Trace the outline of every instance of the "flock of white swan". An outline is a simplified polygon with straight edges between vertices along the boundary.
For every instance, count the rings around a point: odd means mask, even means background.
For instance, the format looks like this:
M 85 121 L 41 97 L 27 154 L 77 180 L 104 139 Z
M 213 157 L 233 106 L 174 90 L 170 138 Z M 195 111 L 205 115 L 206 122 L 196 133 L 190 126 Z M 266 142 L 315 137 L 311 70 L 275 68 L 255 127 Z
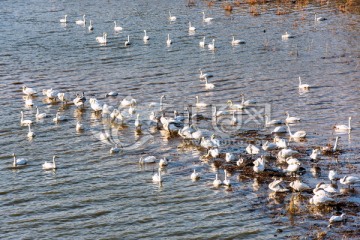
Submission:
M 360 181 L 360 177 L 347 175 L 341 176 L 333 169 L 328 172 L 329 183 L 321 181 L 313 187 L 302 181 L 301 177 L 310 161 L 315 163 L 334 154 L 342 154 L 338 149 L 338 136 L 333 144 L 322 146 L 310 147 L 311 155 L 296 149 L 296 142 L 301 141 L 307 137 L 307 132 L 303 130 L 292 132 L 289 126 L 303 122 L 300 117 L 291 116 L 287 111 L 285 119 L 271 119 L 265 114 L 265 128 L 272 128 L 267 135 L 265 143 L 244 145 L 244 154 L 240 154 L 229 151 L 225 152 L 220 138 L 216 137 L 216 132 L 209 129 L 202 129 L 191 123 L 191 119 L 200 115 L 191 115 L 190 111 L 180 114 L 173 108 L 173 116 L 167 116 L 163 110 L 165 95 L 161 96 L 159 103 L 146 104 L 153 109 L 149 114 L 140 118 L 139 101 L 131 97 L 127 97 L 121 100 L 118 106 L 112 106 L 93 97 L 87 99 L 84 93 L 71 96 L 71 94 L 51 88 L 42 90 L 42 96 L 52 103 L 57 102 L 83 109 L 89 109 L 105 120 L 108 124 L 131 125 L 137 133 L 144 131 L 144 119 L 160 129 L 168 133 L 170 137 L 190 140 L 185 143 L 202 150 L 204 154 L 199 160 L 214 165 L 221 163 L 217 168 L 212 184 L 216 189 L 221 187 L 232 188 L 231 171 L 249 171 L 255 176 L 267 176 L 269 172 L 273 179 L 268 186 L 269 190 L 275 194 L 285 194 L 292 191 L 312 193 L 309 204 L 318 207 L 336 204 L 337 198 L 343 196 L 338 187 L 338 182 L 350 188 Z M 237 114 L 241 113 L 246 109 L 256 105 L 257 101 L 246 99 L 243 94 L 240 103 L 235 103 L 237 99 L 227 99 L 227 108 L 219 110 L 214 107 L 211 120 L 216 122 L 218 118 L 229 118 L 229 125 L 238 125 Z M 162 170 L 172 164 L 166 157 L 148 155 L 139 158 L 139 164 L 155 164 L 159 169 L 152 177 L 153 182 L 161 184 L 165 181 Z M 36 126 L 41 126 L 40 120 L 45 121 L 49 117 L 49 113 L 41 113 L 34 100 L 34 96 L 39 95 L 38 90 L 24 85 L 22 90 L 25 107 L 36 107 Z M 36 134 L 31 127 L 34 123 L 32 119 L 25 118 L 23 110 L 20 114 L 20 125 L 28 127 L 27 137 L 31 139 L 35 138 Z M 348 124 L 331 126 L 328 129 L 348 134 L 351 130 L 351 117 L 349 117 Z M 208 82 L 208 78 L 213 77 L 200 69 L 199 80 L 205 82 L 205 89 L 212 91 L 216 86 Z M 13 157 L 13 168 L 26 167 L 28 160 L 24 158 L 17 158 L 14 152 Z M 52 121 L 56 124 L 72 119 L 58 112 L 53 115 Z M 330 223 L 345 221 L 346 213 L 342 212 L 329 218 Z M 42 168 L 47 171 L 57 169 L 54 155 L 52 161 L 43 163 Z M 114 143 L 109 152 L 114 155 L 123 151 L 121 144 Z M 200 109 L 209 106 L 211 103 L 201 102 L 197 95 L 193 105 Z M 201 172 L 194 170 L 188 177 L 193 181 L 201 180 Z M 310 91 L 311 86 L 302 82 L 299 76 L 299 85 L 297 86 L 300 91 Z M 88 129 L 79 121 L 75 121 L 74 128 L 79 133 Z M 103 36 L 97 37 L 96 41 L 103 44 L 107 43 L 107 33 L 104 32 Z M 237 40 L 233 37 L 231 42 L 233 45 L 246 43 L 244 40 Z M 76 24 L 86 26 L 85 14 L 82 19 L 77 20 Z M 105 97 L 117 98 L 118 93 L 116 92 L 108 92 Z M 210 50 L 215 50 L 215 41 L 214 39 L 207 45 Z M 203 11 L 203 22 L 211 22 L 214 18 L 206 17 Z M 114 32 L 123 30 L 114 20 Z M 224 169 L 224 180 L 220 179 L 219 166 Z M 150 37 L 144 29 L 143 41 L 149 41 Z M 176 21 L 176 17 L 169 12 L 169 21 Z M 202 48 L 206 45 L 204 36 L 199 44 Z M 168 45 L 172 43 L 169 33 L 166 40 Z M 67 15 L 59 22 L 68 23 Z M 189 31 L 196 31 L 189 21 Z M 287 33 L 281 38 L 292 38 L 291 34 Z M 90 19 L 89 32 L 94 29 Z M 124 45 L 130 45 L 129 35 Z M 325 20 L 315 16 L 316 22 Z M 317 169 L 309 169 L 315 176 Z M 103 134 L 101 139 L 107 139 L 110 137 Z M 294 148 L 289 147 L 289 143 L 293 143 Z

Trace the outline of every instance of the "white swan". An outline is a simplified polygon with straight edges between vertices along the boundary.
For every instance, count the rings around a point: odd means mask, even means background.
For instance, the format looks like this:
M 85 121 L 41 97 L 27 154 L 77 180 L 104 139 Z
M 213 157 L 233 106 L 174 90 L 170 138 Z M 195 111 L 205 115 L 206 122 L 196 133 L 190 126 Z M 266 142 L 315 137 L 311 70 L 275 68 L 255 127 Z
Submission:
M 200 179 L 200 173 L 196 172 L 196 169 L 194 169 L 194 170 L 190 177 L 192 181 L 196 181 Z
M 228 152 L 227 152 L 225 156 L 225 161 L 228 162 L 232 162 L 236 161 L 237 158 L 236 158 L 235 154 Z
M 30 96 L 31 95 L 35 95 L 37 92 L 35 89 L 27 87 L 24 85 L 22 88 L 22 92 L 26 95 Z
M 329 220 L 330 223 L 339 222 L 341 222 L 345 220 L 345 215 L 347 214 L 343 213 L 339 216 L 335 215 L 331 216 L 331 218 Z
M 255 105 L 257 102 L 255 100 L 249 99 L 245 101 L 245 99 L 244 94 L 241 94 L 242 100 L 241 105 L 246 106 Z
M 212 21 L 213 19 L 214 18 L 207 17 L 206 19 L 205 14 L 205 12 L 201 12 L 203 13 L 203 22 L 207 22 L 208 23 Z
M 282 181 L 283 183 L 283 179 L 281 178 L 279 179 L 273 179 L 275 180 L 268 185 L 269 189 L 276 193 L 277 192 L 287 192 L 290 190 L 284 186 L 283 187 Z
M 76 24 L 79 25 L 85 25 L 86 23 L 85 15 L 83 15 L 83 19 L 81 20 L 76 20 Z
M 115 146 L 111 147 L 110 152 L 111 153 L 119 153 L 121 150 L 121 148 L 119 148 L 117 143 L 116 142 Z
M 282 39 L 285 40 L 289 38 L 294 38 L 294 36 L 293 35 L 288 33 L 289 32 L 284 32 L 286 33 L 282 35 Z
M 58 96 L 59 91 L 55 90 L 51 88 L 49 89 L 43 89 L 42 94 L 43 92 L 43 95 L 47 97 L 47 98 L 51 100 L 56 101 L 56 99 Z
M 127 42 L 126 40 L 124 44 L 126 46 L 132 45 L 131 44 L 130 39 L 128 34 Z
M 231 182 L 230 179 L 227 178 L 227 172 L 228 171 L 224 170 L 224 179 L 223 184 L 226 186 L 230 187 L 231 186 Z
M 159 163 L 159 167 L 164 167 L 168 165 L 168 161 L 165 157 L 161 159 L 160 159 Z
M 202 69 L 199 69 L 200 73 L 199 77 L 201 80 L 205 80 L 203 79 L 213 77 L 213 75 L 207 73 L 203 73 Z
M 339 180 L 340 183 L 344 185 L 348 185 L 350 189 L 350 186 L 356 183 L 360 182 L 360 178 L 355 176 L 345 176 Z
M 16 157 L 15 153 L 13 153 L 14 160 L 13 163 L 13 167 L 15 167 L 27 165 L 28 162 L 27 159 L 22 158 L 18 159 Z
M 152 177 L 153 182 L 162 183 L 163 180 L 161 176 L 161 170 L 159 167 L 158 172 L 159 173 L 155 173 Z
M 215 175 L 215 180 L 213 182 L 213 186 L 215 187 L 219 187 L 222 183 L 223 182 L 219 179 L 218 178 L 218 174 Z
M 66 104 L 71 101 L 70 96 L 70 94 L 68 93 L 59 92 L 57 95 L 58 99 L 64 104 Z
M 289 184 L 289 186 L 293 189 L 298 192 L 306 191 L 311 189 L 307 184 L 302 182 L 298 179 L 294 181 Z
M 210 89 L 214 89 L 215 85 L 211 83 L 208 83 L 208 81 L 207 77 L 203 78 L 205 79 L 205 89 L 210 90 Z
M 286 133 L 287 131 L 286 127 L 282 126 L 277 126 L 273 131 L 272 129 L 272 133 Z
M 285 172 L 287 172 L 291 174 L 292 175 L 296 175 L 296 174 L 300 167 L 301 163 L 300 162 L 296 162 L 293 164 L 289 164 L 287 168 L 286 170 L 285 168 Z
M 252 163 L 254 164 L 253 169 L 255 173 L 259 173 L 264 171 L 265 169 L 265 161 L 262 155 L 261 157 L 257 159 Z
M 134 124 L 136 129 L 137 130 L 141 130 L 141 127 L 142 125 L 139 119 L 139 115 L 138 113 Z
M 103 36 L 100 36 L 96 37 L 96 41 L 101 44 L 106 44 L 107 42 L 107 33 L 105 32 L 104 31 Z
M 189 31 L 192 32 L 196 31 L 196 28 L 190 24 L 192 23 L 190 21 L 189 23 Z
M 28 95 L 24 97 L 25 101 L 25 105 L 29 107 L 30 107 L 34 105 L 33 102 L 32 98 Z
M 237 117 L 235 115 L 236 110 L 233 110 L 232 113 L 231 121 L 231 125 L 235 126 L 236 124 L 237 126 L 238 121 Z
M 65 15 L 64 18 L 60 19 L 60 23 L 67 23 L 67 15 Z
M 121 31 L 124 29 L 120 26 L 117 26 L 116 21 L 114 21 L 115 26 L 114 27 L 114 31 L 116 32 Z
M 176 16 L 172 16 L 170 10 L 169 13 L 169 20 L 172 21 L 176 21 L 177 17 L 176 19 Z
M 28 138 L 32 138 L 36 136 L 36 135 L 31 129 L 31 124 L 28 125 L 28 131 L 29 129 L 27 136 Z
M 262 149 L 265 151 L 272 151 L 277 149 L 278 147 L 279 146 L 275 143 L 271 143 L 268 141 L 267 141 L 263 144 Z
M 249 144 L 246 148 L 246 152 L 249 154 L 254 155 L 254 154 L 258 154 L 260 153 L 260 149 L 254 145 L 253 144 Z
M 196 96 L 196 105 L 195 103 L 196 107 L 205 107 L 209 104 L 207 104 L 203 102 L 199 102 L 199 98 L 200 97 Z
M 58 156 L 54 155 L 53 158 L 52 162 L 47 162 L 46 160 L 42 166 L 42 169 L 46 170 L 50 170 L 57 169 L 56 163 L 55 162 L 55 158 Z
M 21 122 L 20 120 L 21 125 L 28 125 L 32 124 L 32 121 L 28 119 L 24 119 L 24 114 L 22 110 L 21 113 Z
M 313 197 L 309 199 L 309 203 L 314 205 L 316 206 L 325 205 L 331 203 L 335 202 L 334 201 L 334 199 L 330 197 L 323 195 L 314 195 Z
M 205 47 L 205 35 L 202 40 L 202 41 L 199 42 L 199 46 L 203 48 Z
M 92 24 L 92 20 L 90 20 L 90 25 L 89 23 L 88 29 L 89 31 L 93 31 L 94 29 L 93 25 Z
M 335 125 L 333 128 L 337 131 L 345 131 L 343 130 L 347 131 L 346 130 L 350 131 L 351 129 L 351 119 L 353 118 L 349 117 L 348 120 L 348 125 Z
M 291 138 L 295 139 L 298 138 L 302 138 L 306 137 L 307 134 L 306 131 L 301 130 L 296 132 L 292 134 L 290 128 L 288 124 L 287 125 L 288 130 L 290 137 Z
M 315 21 L 324 21 L 328 19 L 324 17 L 317 17 L 317 15 L 315 12 Z
M 105 97 L 112 96 L 110 97 L 114 97 L 118 96 L 118 93 L 114 91 L 111 91 L 105 95 Z
M 318 160 L 320 159 L 321 151 L 320 149 L 313 149 L 311 154 L 310 157 L 310 158 L 314 160 Z
M 83 91 L 82 95 L 76 94 L 76 98 L 73 101 L 74 105 L 77 107 L 83 107 L 85 102 L 86 102 L 86 99 L 85 94 Z
M 156 161 L 156 157 L 154 156 L 148 156 L 144 158 L 142 157 L 140 157 L 139 164 L 146 164 L 155 163 Z
M 234 36 L 232 36 L 232 40 L 231 43 L 233 46 L 236 45 L 241 44 L 245 44 L 245 41 L 243 40 L 237 40 L 239 39 L 236 40 Z
M 170 37 L 168 33 L 167 41 L 166 42 L 168 46 L 172 44 L 172 39 L 171 41 Z
M 215 50 L 215 39 L 212 39 L 212 43 L 209 43 L 208 46 L 209 50 Z
M 84 128 L 83 124 L 79 121 L 77 121 L 76 126 L 76 131 L 79 132 L 83 130 L 84 130 Z
M 302 90 L 307 90 L 311 87 L 310 86 L 309 84 L 302 84 L 300 75 L 299 77 L 299 89 Z
M 98 112 L 103 110 L 103 106 L 100 103 L 96 98 L 90 98 L 89 103 L 90 101 L 90 105 L 93 111 Z
M 289 113 L 288 112 L 287 110 L 286 112 L 287 118 L 285 120 L 286 123 L 292 123 L 300 121 L 301 119 L 297 117 L 290 117 Z
M 265 115 L 265 124 L 266 126 L 275 125 L 284 124 L 284 122 L 285 121 L 276 119 L 270 120 L 269 121 L 269 117 L 266 113 Z
M 146 30 L 144 30 L 144 35 L 143 39 L 145 42 L 149 40 L 150 39 L 148 35 L 147 34 Z
M 239 104 L 233 104 L 232 100 L 228 100 L 227 103 L 230 109 L 234 109 L 237 110 L 242 109 L 245 107 L 243 105 Z
M 62 121 L 66 121 L 68 119 L 64 116 L 60 115 L 59 111 L 58 113 L 57 111 L 55 118 L 53 118 L 53 121 L 57 123 L 58 122 Z
M 336 152 L 337 150 L 338 141 L 340 137 L 338 135 L 335 140 L 334 146 L 332 147 L 330 143 L 328 145 L 321 147 L 321 151 L 326 154 L 327 153 Z
M 335 184 L 340 178 L 340 177 L 336 171 L 334 170 L 330 170 L 328 176 L 328 177 L 332 184 L 335 180 Z

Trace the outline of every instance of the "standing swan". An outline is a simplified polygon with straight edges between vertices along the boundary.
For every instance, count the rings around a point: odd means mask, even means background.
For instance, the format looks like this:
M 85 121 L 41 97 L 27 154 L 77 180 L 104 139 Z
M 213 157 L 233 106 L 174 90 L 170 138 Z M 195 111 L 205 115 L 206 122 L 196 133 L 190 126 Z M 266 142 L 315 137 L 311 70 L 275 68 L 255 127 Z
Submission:
M 311 87 L 310 86 L 309 84 L 302 84 L 300 75 L 299 77 L 299 89 L 302 90 L 307 90 Z
M 86 24 L 85 15 L 83 15 L 83 19 L 81 20 L 76 20 L 76 24 L 79 25 L 85 25 Z
M 348 126 L 346 125 L 335 125 L 334 128 L 335 130 L 340 131 L 348 130 L 349 132 L 351 129 L 351 117 L 349 117 L 348 122 Z
M 42 169 L 46 170 L 50 170 L 57 169 L 57 167 L 55 161 L 56 155 L 54 155 L 53 158 L 52 162 L 47 162 L 46 160 L 42 166 Z
M 27 165 L 28 160 L 27 162 L 27 160 L 23 158 L 17 159 L 15 153 L 13 153 L 14 160 L 13 163 L 13 167 L 15 167 Z
M 123 29 L 121 26 L 117 26 L 116 21 L 114 21 L 115 26 L 114 27 L 114 31 L 118 32 L 116 31 L 122 31 Z

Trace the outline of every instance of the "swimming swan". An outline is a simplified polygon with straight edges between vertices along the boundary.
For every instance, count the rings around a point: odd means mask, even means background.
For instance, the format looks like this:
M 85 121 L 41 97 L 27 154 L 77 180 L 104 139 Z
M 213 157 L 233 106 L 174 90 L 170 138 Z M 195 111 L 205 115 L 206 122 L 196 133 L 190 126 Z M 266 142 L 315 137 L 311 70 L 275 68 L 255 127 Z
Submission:
M 53 157 L 53 161 L 51 162 L 47 162 L 46 160 L 42 166 L 42 169 L 46 170 L 50 170 L 57 169 L 56 163 L 55 162 L 55 158 L 58 156 L 54 155 Z

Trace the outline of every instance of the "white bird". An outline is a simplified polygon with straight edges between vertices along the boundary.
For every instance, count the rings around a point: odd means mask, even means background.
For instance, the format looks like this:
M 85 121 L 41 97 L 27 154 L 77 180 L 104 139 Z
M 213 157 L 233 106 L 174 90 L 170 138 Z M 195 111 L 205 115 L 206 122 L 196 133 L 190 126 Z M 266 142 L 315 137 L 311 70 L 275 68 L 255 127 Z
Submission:
M 299 89 L 302 90 L 307 90 L 311 87 L 310 86 L 309 84 L 304 84 L 301 82 L 301 78 L 299 75 Z
M 236 110 L 233 110 L 232 113 L 231 121 L 231 125 L 235 126 L 236 124 L 237 126 L 238 121 L 237 117 L 235 115 Z
M 232 40 L 231 43 L 233 46 L 236 45 L 241 44 L 245 44 L 245 41 L 243 40 L 239 40 L 234 38 L 236 37 L 232 36 Z
M 57 96 L 62 103 L 65 104 L 66 104 L 71 101 L 69 93 L 65 93 L 59 92 L 57 95 Z
M 317 15 L 315 12 L 315 21 L 324 21 L 328 19 L 324 17 L 317 17 Z
M 202 41 L 199 42 L 199 46 L 204 48 L 205 46 L 205 35 L 202 40 Z
M 159 167 L 158 172 L 159 173 L 155 173 L 152 177 L 153 182 L 160 183 L 162 183 L 163 179 L 162 181 L 161 173 L 161 169 Z
M 329 220 L 330 223 L 339 222 L 341 222 L 345 220 L 345 215 L 347 214 L 343 213 L 339 216 L 335 215 L 331 216 L 331 218 Z
M 207 17 L 206 19 L 205 14 L 205 12 L 201 12 L 203 13 L 203 22 L 207 22 L 208 23 L 212 21 L 213 19 L 214 18 Z
M 255 100 L 249 99 L 245 101 L 245 99 L 244 94 L 241 94 L 242 100 L 241 105 L 246 106 L 255 105 L 257 102 Z
M 200 97 L 196 96 L 196 105 L 195 103 L 196 107 L 205 107 L 209 104 L 207 104 L 203 102 L 199 102 L 199 98 Z
M 200 74 L 199 76 L 200 80 L 205 80 L 205 78 L 209 78 L 214 76 L 212 75 L 207 73 L 203 73 L 202 69 L 199 69 L 200 73 Z
M 79 121 L 77 121 L 76 127 L 76 131 L 79 132 L 83 130 L 84 130 L 83 124 Z
M 277 136 L 274 137 L 274 142 L 275 142 L 278 148 L 287 148 L 287 144 L 286 140 Z
M 93 111 L 98 112 L 103 110 L 103 105 L 101 105 L 99 101 L 95 98 L 90 98 L 89 103 L 90 101 L 90 105 Z
M 216 176 L 215 180 L 213 182 L 213 186 L 215 187 L 219 187 L 222 183 L 223 182 L 219 179 L 218 178 L 218 174 L 214 175 Z
M 236 157 L 234 153 L 227 152 L 225 156 L 225 161 L 228 162 L 232 162 L 236 161 L 237 158 Z
M 192 32 L 196 31 L 196 28 L 190 24 L 192 23 L 190 21 L 189 23 L 189 31 Z
M 66 121 L 68 119 L 64 116 L 60 115 L 59 111 L 58 113 L 57 111 L 55 118 L 53 118 L 53 121 L 57 123 L 58 122 L 62 121 Z
M 292 175 L 296 175 L 296 174 L 300 167 L 301 163 L 300 162 L 296 162 L 293 164 L 289 164 L 287 168 L 286 170 L 285 168 L 285 172 L 287 172 L 291 174 Z
M 268 141 L 267 141 L 263 144 L 262 149 L 265 151 L 270 151 L 275 150 L 279 147 L 278 146 L 276 143 L 272 143 Z
M 139 119 L 139 115 L 138 113 L 134 123 L 136 130 L 141 130 L 142 125 L 140 120 Z
M 54 91 L 51 87 L 50 89 L 43 89 L 42 94 L 43 92 L 43 95 L 47 97 L 47 98 L 51 100 L 56 101 L 56 99 L 58 96 L 59 91 L 55 90 Z
M 64 18 L 60 19 L 60 23 L 67 23 L 67 15 L 65 15 Z
M 100 36 L 96 37 L 96 41 L 101 44 L 106 44 L 107 42 L 107 34 L 105 31 L 102 36 Z
M 276 119 L 270 120 L 269 121 L 269 117 L 266 113 L 265 115 L 265 124 L 266 126 L 275 125 L 284 124 L 284 122 L 285 121 Z
M 348 125 L 335 125 L 333 128 L 337 131 L 342 131 L 346 130 L 350 131 L 351 129 L 351 119 L 353 118 L 349 117 L 348 120 Z
M 93 25 L 92 24 L 92 20 L 90 20 L 90 25 L 89 23 L 88 29 L 89 31 L 93 31 L 94 29 Z
M 24 85 L 22 88 L 22 92 L 26 95 L 30 96 L 31 95 L 35 95 L 37 92 L 35 89 L 27 87 Z
M 212 43 L 209 43 L 208 46 L 209 50 L 215 50 L 215 39 L 212 39 Z
M 128 34 L 127 42 L 126 40 L 124 44 L 126 46 L 132 45 L 131 44 L 130 39 Z
M 31 124 L 28 125 L 28 130 L 29 130 L 27 134 L 28 139 L 29 138 L 32 138 L 36 136 L 36 135 L 31 129 Z
M 133 105 L 133 106 L 137 104 L 136 98 L 135 100 L 134 98 L 127 96 L 129 97 L 124 98 L 121 102 L 120 105 L 124 107 L 127 107 Z
M 253 168 L 254 172 L 259 173 L 259 172 L 263 172 L 265 169 L 265 159 L 264 161 L 263 156 L 259 157 L 261 158 L 256 159 L 253 163 L 254 164 Z
M 169 20 L 172 21 L 176 21 L 176 16 L 172 16 L 170 10 L 169 13 Z
M 22 110 L 21 113 L 21 122 L 20 120 L 21 125 L 28 125 L 32 124 L 32 121 L 28 119 L 24 119 L 24 114 Z
M 84 93 L 83 91 L 82 95 L 76 94 L 76 98 L 73 101 L 74 105 L 77 107 L 83 107 L 86 100 L 86 98 Z
M 114 21 L 115 26 L 114 27 L 114 31 L 116 32 L 121 31 L 124 29 L 120 26 L 117 26 L 116 21 Z
M 311 154 L 310 157 L 310 158 L 314 160 L 318 160 L 320 159 L 321 151 L 320 149 L 313 149 Z
M 104 96 L 106 97 L 111 96 L 109 97 L 114 97 L 118 96 L 118 93 L 114 91 L 111 91 Z
M 314 195 L 313 197 L 309 199 L 309 203 L 317 206 L 322 205 L 324 205 L 334 202 L 334 199 L 330 197 L 323 195 Z
M 290 137 L 290 138 L 295 139 L 303 138 L 306 137 L 307 134 L 306 131 L 303 130 L 297 131 L 294 133 L 291 132 L 289 125 L 287 125 L 288 130 Z
M 227 103 L 229 108 L 231 109 L 240 110 L 238 109 L 242 109 L 245 107 L 243 105 L 239 104 L 233 104 L 232 100 L 228 100 Z
M 42 166 L 42 169 L 46 170 L 50 170 L 57 169 L 57 167 L 55 161 L 56 155 L 54 155 L 53 158 L 52 162 L 47 162 L 46 160 Z
M 121 148 L 119 148 L 117 143 L 116 142 L 115 146 L 111 147 L 110 152 L 111 153 L 119 153 L 121 150 Z
M 214 89 L 215 85 L 211 83 L 208 83 L 208 80 L 206 76 L 205 78 L 205 89 L 210 90 L 210 89 Z
M 14 160 L 13 163 L 13 167 L 15 167 L 27 165 L 28 161 L 28 160 L 23 158 L 17 159 L 15 153 L 13 153 Z
M 272 133 L 286 133 L 287 131 L 286 127 L 282 126 L 277 126 L 273 131 L 272 129 Z
M 196 169 L 194 169 L 194 170 L 190 177 L 192 181 L 196 181 L 200 179 L 200 173 L 196 172 Z
M 155 163 L 156 161 L 156 157 L 154 156 L 148 156 L 144 158 L 142 157 L 140 157 L 139 164 L 146 164 Z
M 355 176 L 345 176 L 339 180 L 340 183 L 344 185 L 348 185 L 350 189 L 350 186 L 356 183 L 360 182 L 360 178 Z
M 294 35 L 291 34 L 287 32 L 284 32 L 286 33 L 282 35 L 282 39 L 285 40 L 289 38 L 294 38 Z
M 329 153 L 336 152 L 339 138 L 341 137 L 337 136 L 335 140 L 334 146 L 331 146 L 330 142 L 328 145 L 321 147 L 321 151 L 326 154 L 327 153 Z
M 25 105 L 29 107 L 30 107 L 34 105 L 33 102 L 32 98 L 28 95 L 24 97 L 25 101 Z
M 306 191 L 311 189 L 308 185 L 302 182 L 298 179 L 294 181 L 289 184 L 289 186 L 293 189 L 298 192 Z
M 159 163 L 159 167 L 164 167 L 168 165 L 168 161 L 165 157 L 161 159 L 160 159 Z
M 253 155 L 254 154 L 259 154 L 260 150 L 259 148 L 252 144 L 249 144 L 246 148 L 246 152 L 249 154 Z
M 326 184 L 323 182 L 321 182 L 317 184 L 314 190 L 313 189 L 314 194 L 319 194 L 318 190 L 321 189 L 325 191 L 327 193 L 333 194 L 338 192 L 337 187 L 337 185 L 335 184 Z
M 225 178 L 223 182 L 224 185 L 230 187 L 231 186 L 231 182 L 230 179 L 227 178 L 227 172 L 228 171 L 224 170 L 224 178 Z
M 147 34 L 146 30 L 144 30 L 144 35 L 143 39 L 145 42 L 149 40 L 150 39 L 148 35 Z
M 81 20 L 76 20 L 76 24 L 79 25 L 85 25 L 86 23 L 85 15 L 83 15 L 83 19 L 82 20 L 80 19 Z
M 269 189 L 276 193 L 277 192 L 287 192 L 290 190 L 287 188 L 282 184 L 283 180 L 282 178 L 278 179 L 273 179 L 275 180 L 268 185 Z
M 285 149 L 281 149 L 278 153 L 278 157 L 285 159 L 293 156 L 297 155 L 299 152 L 295 150 L 284 148 Z
M 336 171 L 334 170 L 330 170 L 328 176 L 328 177 L 332 184 L 335 180 L 335 185 L 336 183 L 340 178 L 340 177 Z
M 300 121 L 301 119 L 297 117 L 290 117 L 289 113 L 288 112 L 287 110 L 286 112 L 287 118 L 285 120 L 286 123 L 292 123 Z
M 171 41 L 170 37 L 168 33 L 167 41 L 166 42 L 168 46 L 172 44 L 172 39 Z

